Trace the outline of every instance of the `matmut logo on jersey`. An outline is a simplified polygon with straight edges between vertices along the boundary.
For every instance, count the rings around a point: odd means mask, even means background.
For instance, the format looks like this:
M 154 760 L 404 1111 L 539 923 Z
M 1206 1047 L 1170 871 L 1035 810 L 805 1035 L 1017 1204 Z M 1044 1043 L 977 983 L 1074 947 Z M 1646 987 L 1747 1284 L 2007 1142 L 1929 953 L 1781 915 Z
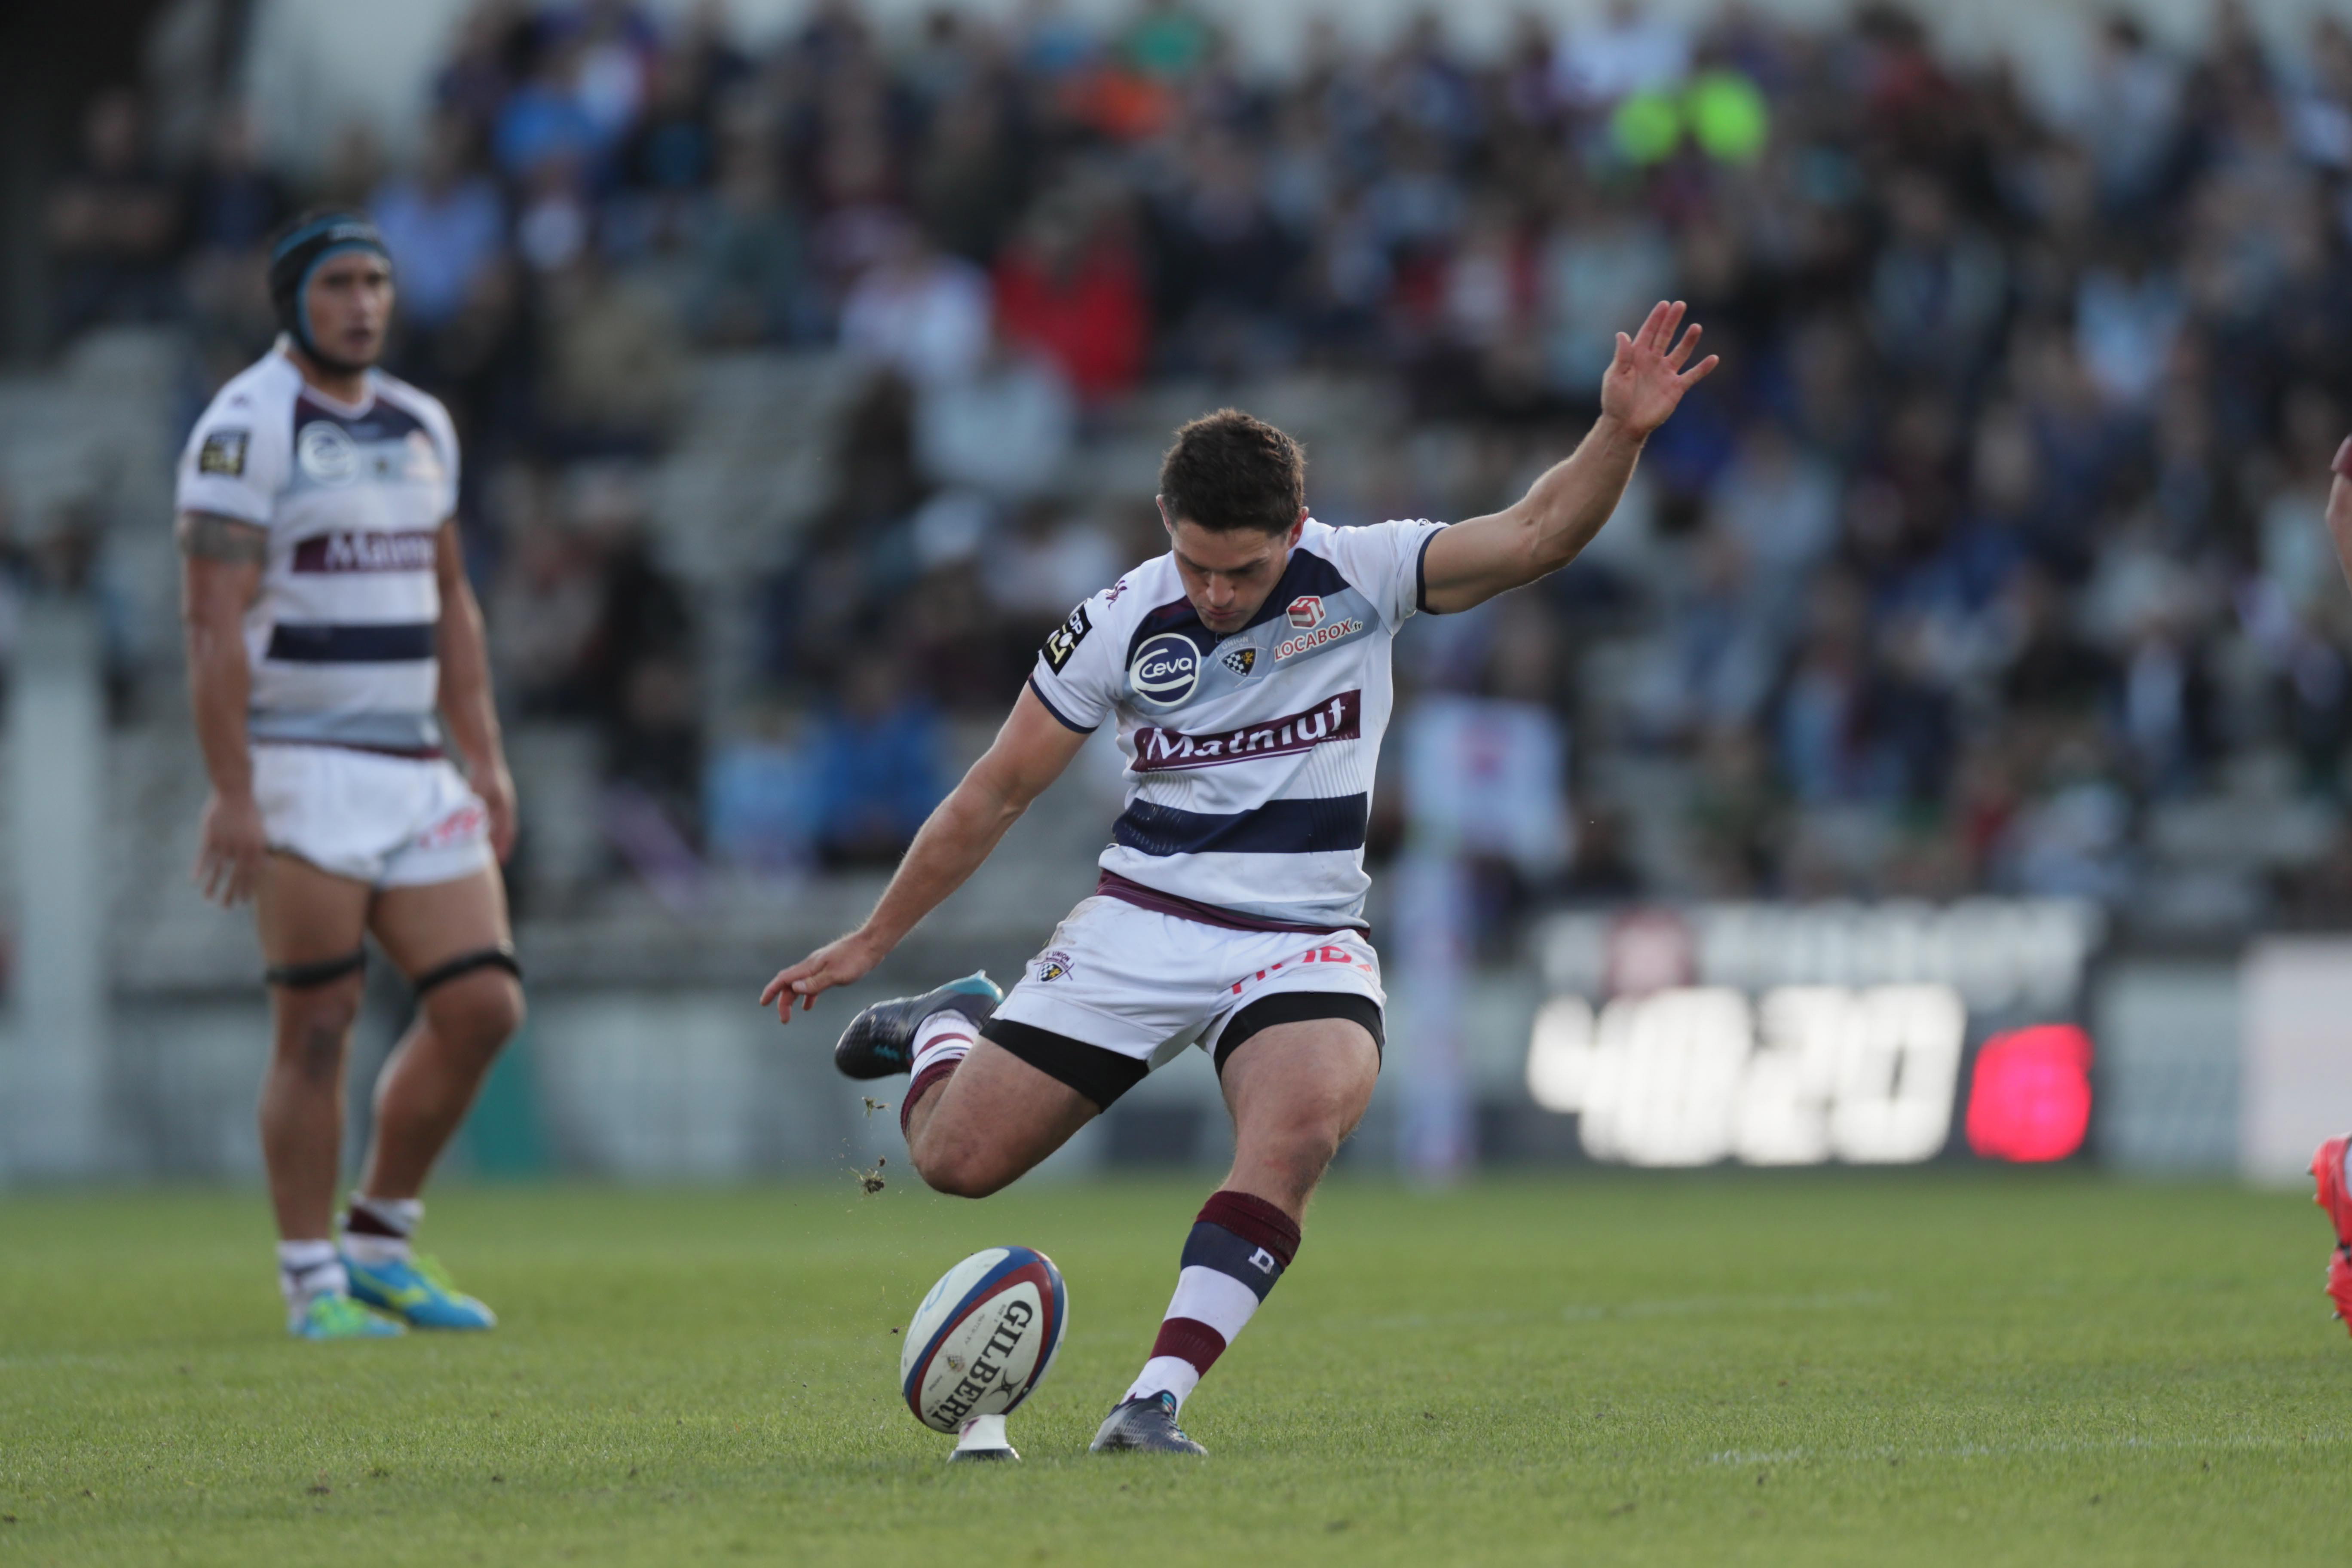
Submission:
M 1208 767 L 1306 751 L 1324 742 L 1357 739 L 1360 736 L 1361 707 L 1360 691 L 1352 689 L 1339 694 L 1308 710 L 1215 733 L 1196 736 L 1154 727 L 1140 728 L 1134 733 L 1135 757 L 1131 770 L 1138 773 Z
M 302 539 L 295 546 L 290 567 L 296 573 L 364 573 L 431 571 L 437 560 L 437 535 L 432 531 L 340 531 Z

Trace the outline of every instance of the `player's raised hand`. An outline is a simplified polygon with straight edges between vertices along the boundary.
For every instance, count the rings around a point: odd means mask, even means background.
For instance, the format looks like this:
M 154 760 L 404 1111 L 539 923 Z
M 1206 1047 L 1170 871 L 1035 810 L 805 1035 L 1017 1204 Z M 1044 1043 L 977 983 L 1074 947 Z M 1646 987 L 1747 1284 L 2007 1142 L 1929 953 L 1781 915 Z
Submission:
M 193 871 L 193 879 L 205 898 L 226 907 L 242 903 L 255 892 L 268 852 L 267 832 L 258 806 L 251 796 L 224 797 L 216 792 L 209 797 L 203 815 L 198 855 Z
M 761 994 L 761 1006 L 775 1005 L 781 1024 L 789 1022 L 795 1000 L 805 1012 L 824 990 L 856 982 L 871 970 L 881 955 L 861 933 L 852 932 L 824 946 L 795 964 L 779 972 Z
M 1675 333 L 1683 321 L 1686 305 L 1678 300 L 1658 302 L 1635 334 L 1618 333 L 1614 356 L 1601 384 L 1601 405 L 1604 416 L 1617 420 L 1636 435 L 1646 436 L 1666 421 L 1689 388 L 1715 369 L 1720 359 L 1713 354 L 1685 369 L 1701 337 L 1701 329 L 1693 323 L 1676 342 Z

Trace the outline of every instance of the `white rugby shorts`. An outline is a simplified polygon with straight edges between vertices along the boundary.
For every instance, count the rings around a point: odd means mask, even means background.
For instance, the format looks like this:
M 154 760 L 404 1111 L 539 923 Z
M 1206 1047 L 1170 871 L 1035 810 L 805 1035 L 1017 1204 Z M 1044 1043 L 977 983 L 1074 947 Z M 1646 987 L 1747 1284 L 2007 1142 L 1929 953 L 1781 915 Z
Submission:
M 1362 933 L 1349 929 L 1318 934 L 1232 930 L 1144 908 L 1099 893 L 1078 903 L 1060 924 L 992 1016 L 1091 1045 L 1156 1068 L 1194 1044 L 1214 1056 L 1219 1038 L 1236 1013 L 1266 997 L 1291 993 L 1341 993 L 1385 1006 L 1377 952 Z
M 257 742 L 251 746 L 255 791 L 270 847 L 334 875 L 382 888 L 426 885 L 461 879 L 494 865 L 486 808 L 453 764 L 443 759 L 402 757 L 333 746 Z

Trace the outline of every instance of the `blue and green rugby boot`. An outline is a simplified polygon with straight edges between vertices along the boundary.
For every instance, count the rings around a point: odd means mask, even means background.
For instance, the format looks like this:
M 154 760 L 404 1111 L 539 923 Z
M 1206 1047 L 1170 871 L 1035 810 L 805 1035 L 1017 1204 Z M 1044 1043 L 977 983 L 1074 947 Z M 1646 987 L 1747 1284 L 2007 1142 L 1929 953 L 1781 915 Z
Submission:
M 310 1296 L 298 1307 L 289 1308 L 289 1332 L 298 1339 L 324 1342 L 397 1337 L 405 1331 L 403 1326 L 367 1310 L 350 1296 L 335 1291 L 321 1291 Z
M 459 1291 L 441 1264 L 427 1256 L 366 1263 L 346 1253 L 342 1258 L 353 1298 L 416 1329 L 469 1331 L 494 1328 L 497 1321 L 494 1312 L 481 1301 Z
M 868 1006 L 853 1018 L 838 1040 L 835 1054 L 836 1068 L 853 1079 L 874 1079 L 911 1070 L 914 1035 L 924 1019 L 942 1011 L 961 1012 L 977 1025 L 985 1023 L 1003 998 L 1003 991 L 981 971 L 917 996 L 886 1001 Z

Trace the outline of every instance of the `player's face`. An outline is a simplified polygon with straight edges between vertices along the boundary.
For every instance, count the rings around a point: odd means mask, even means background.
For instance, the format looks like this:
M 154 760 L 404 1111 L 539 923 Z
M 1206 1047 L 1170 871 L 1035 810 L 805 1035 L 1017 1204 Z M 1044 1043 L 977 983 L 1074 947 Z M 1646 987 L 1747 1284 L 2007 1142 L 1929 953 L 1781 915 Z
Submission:
M 311 274 L 304 300 L 311 338 L 324 353 L 344 365 L 372 365 L 381 357 L 394 297 L 390 268 L 382 257 L 367 251 L 349 251 L 328 258 Z
M 1212 531 L 1187 519 L 1170 519 L 1163 504 L 1162 519 L 1171 539 L 1173 556 L 1192 606 L 1207 628 L 1221 635 L 1241 629 L 1258 610 L 1281 576 L 1302 531 L 1305 513 L 1282 533 L 1270 533 L 1254 527 Z

